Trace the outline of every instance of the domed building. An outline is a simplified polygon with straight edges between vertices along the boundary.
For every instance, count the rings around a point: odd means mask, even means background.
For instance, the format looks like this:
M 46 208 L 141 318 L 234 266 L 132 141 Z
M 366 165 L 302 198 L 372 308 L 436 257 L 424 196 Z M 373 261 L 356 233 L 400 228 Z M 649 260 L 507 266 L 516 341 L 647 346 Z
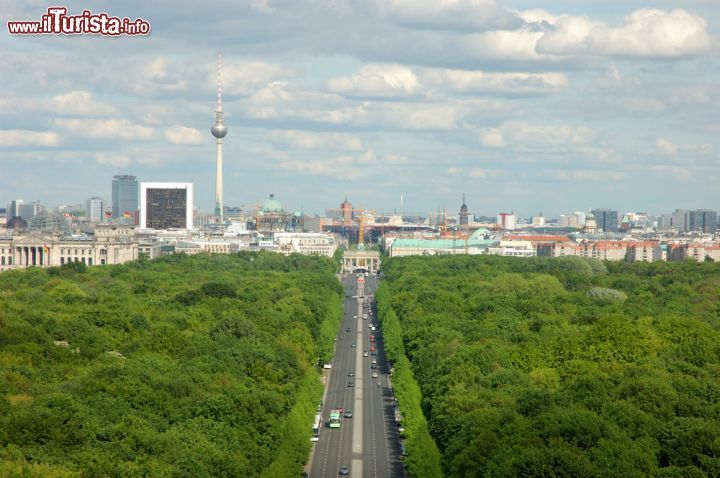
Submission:
M 60 236 L 69 235 L 71 232 L 71 221 L 60 212 L 50 211 L 42 211 L 34 216 L 30 221 L 28 228 L 31 232 L 35 232 Z
M 293 230 L 300 220 L 299 216 L 292 213 L 284 211 L 282 205 L 278 199 L 276 199 L 274 194 L 270 194 L 268 198 L 263 203 L 260 210 L 257 215 L 257 220 L 259 223 L 257 229 L 260 231 L 269 231 L 273 232 L 282 231 Z
M 261 209 L 263 213 L 279 213 L 283 212 L 282 206 L 280 202 L 275 198 L 274 194 L 270 194 L 268 199 L 265 200 L 263 204 Z
M 593 234 L 597 233 L 597 224 L 595 216 L 591 211 L 586 216 L 584 227 L 582 232 L 588 234 Z

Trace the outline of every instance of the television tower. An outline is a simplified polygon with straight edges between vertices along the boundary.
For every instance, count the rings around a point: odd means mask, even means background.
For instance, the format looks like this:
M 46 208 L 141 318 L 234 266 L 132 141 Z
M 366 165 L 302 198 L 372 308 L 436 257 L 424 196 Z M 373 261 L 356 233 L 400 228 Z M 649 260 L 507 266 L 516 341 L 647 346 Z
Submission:
M 215 113 L 215 122 L 211 129 L 212 134 L 216 139 L 216 172 L 215 215 L 217 222 L 223 223 L 223 193 L 222 162 L 222 139 L 227 135 L 227 128 L 224 123 L 224 114 L 222 110 L 222 57 L 219 51 L 218 56 L 217 107 Z

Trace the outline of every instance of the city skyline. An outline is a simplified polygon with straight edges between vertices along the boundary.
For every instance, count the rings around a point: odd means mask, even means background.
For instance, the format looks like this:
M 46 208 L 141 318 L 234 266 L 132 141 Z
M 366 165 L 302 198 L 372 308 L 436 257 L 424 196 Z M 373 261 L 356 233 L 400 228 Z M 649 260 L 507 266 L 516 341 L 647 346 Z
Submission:
M 0 156 L 7 179 L 2 188 L 4 202 L 17 198 L 49 204 L 79 203 L 97 195 L 109 200 L 112 175 L 133 173 L 140 181 L 194 182 L 198 207 L 212 213 L 215 193 L 214 142 L 210 133 L 217 76 L 214 55 L 222 45 L 225 123 L 234 133 L 224 145 L 225 205 L 253 204 L 273 191 L 288 209 L 319 213 L 347 198 L 358 207 L 399 209 L 402 194 L 407 213 L 428 213 L 442 206 L 456 214 L 464 189 L 471 213 L 515 212 L 525 217 L 543 210 L 548 217 L 595 208 L 645 211 L 657 215 L 679 209 L 719 208 L 713 185 L 717 180 L 720 91 L 716 84 L 720 7 L 707 1 L 671 2 L 629 2 L 543 2 L 541 11 L 526 1 L 437 2 L 378 1 L 362 5 L 348 1 L 322 3 L 251 1 L 228 12 L 212 1 L 200 13 L 181 1 L 172 12 L 141 2 L 93 5 L 114 15 L 148 19 L 153 33 L 141 38 L 61 37 L 1 37 L 7 60 L 0 68 L 5 82 L 0 94 Z M 37 5 L 21 2 L 6 8 L 8 20 L 32 19 L 43 13 Z M 69 11 L 81 11 L 80 2 L 68 2 Z M 270 32 L 292 31 L 291 40 Z M 192 10 L 193 24 L 183 20 Z

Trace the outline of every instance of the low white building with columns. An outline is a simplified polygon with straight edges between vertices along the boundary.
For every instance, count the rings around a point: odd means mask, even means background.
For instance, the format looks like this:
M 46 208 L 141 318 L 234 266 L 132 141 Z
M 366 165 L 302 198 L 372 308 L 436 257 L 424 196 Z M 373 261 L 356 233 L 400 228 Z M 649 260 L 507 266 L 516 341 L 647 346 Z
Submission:
M 97 226 L 94 235 L 86 236 L 60 236 L 37 233 L 26 233 L 9 236 L 0 236 L 0 271 L 33 267 L 48 267 L 59 266 L 71 262 L 82 262 L 89 266 L 109 264 L 119 264 L 138 259 L 138 244 L 134 236 L 134 228 L 123 226 L 108 226 Z

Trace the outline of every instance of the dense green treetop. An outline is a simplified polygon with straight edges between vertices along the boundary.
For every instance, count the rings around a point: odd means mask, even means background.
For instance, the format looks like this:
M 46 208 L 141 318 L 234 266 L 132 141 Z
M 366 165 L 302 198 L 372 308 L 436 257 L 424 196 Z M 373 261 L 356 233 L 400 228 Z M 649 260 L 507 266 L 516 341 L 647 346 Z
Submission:
M 393 348 L 404 348 L 422 393 L 422 406 L 432 436 L 441 451 L 444 474 L 451 477 L 641 477 L 720 476 L 720 265 L 707 263 L 604 263 L 576 258 L 519 258 L 450 256 L 397 258 L 383 263 L 387 289 L 378 292 L 379 298 L 386 294 L 402 330 L 402 343 Z
M 308 452 L 311 416 L 321 392 L 315 364 L 329 358 L 342 309 L 341 286 L 334 277 L 335 265 L 330 259 L 292 255 L 242 253 L 237 255 L 175 255 L 121 265 L 86 268 L 65 267 L 0 273 L 0 474 L 31 476 L 258 476 L 267 468 L 297 470 Z

